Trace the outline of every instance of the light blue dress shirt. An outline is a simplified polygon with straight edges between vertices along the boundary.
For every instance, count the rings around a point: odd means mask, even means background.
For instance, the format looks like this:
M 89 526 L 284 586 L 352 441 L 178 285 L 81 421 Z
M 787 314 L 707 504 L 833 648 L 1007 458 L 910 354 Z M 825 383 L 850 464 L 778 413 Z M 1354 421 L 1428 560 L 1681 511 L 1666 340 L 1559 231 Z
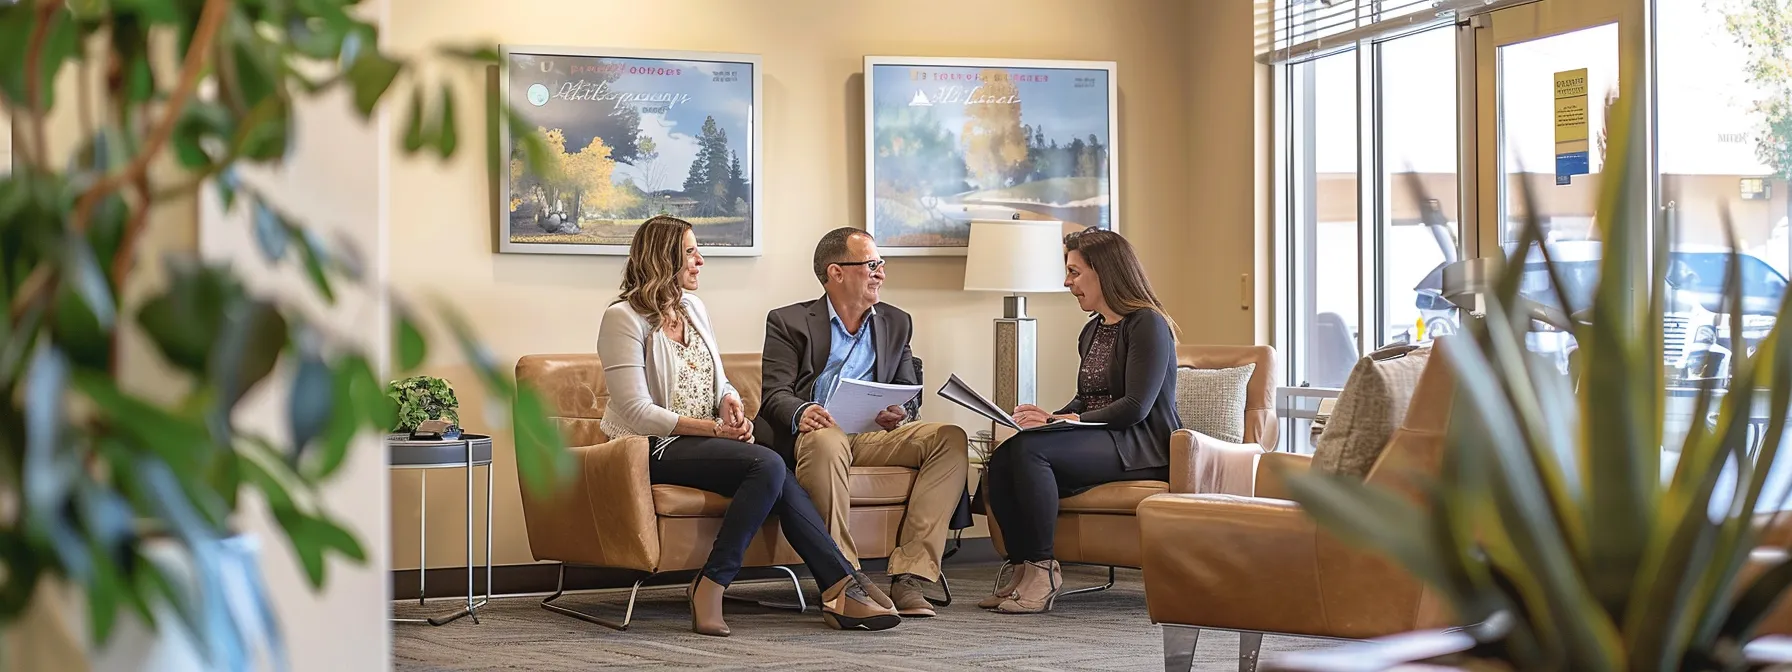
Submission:
M 826 363 L 815 381 L 812 399 L 815 404 L 825 405 L 841 379 L 871 380 L 876 355 L 871 335 L 875 306 L 868 312 L 857 334 L 849 334 L 830 300 L 822 299 L 827 305 L 830 321 L 830 348 Z M 798 408 L 791 422 L 793 433 L 807 405 Z
M 875 361 L 875 350 L 871 341 L 872 318 L 875 314 L 875 307 L 870 311 L 862 322 L 858 334 L 849 334 L 831 302 L 827 301 L 830 323 L 831 343 L 827 363 L 817 377 L 813 399 L 816 403 L 825 405 L 841 379 L 869 380 Z

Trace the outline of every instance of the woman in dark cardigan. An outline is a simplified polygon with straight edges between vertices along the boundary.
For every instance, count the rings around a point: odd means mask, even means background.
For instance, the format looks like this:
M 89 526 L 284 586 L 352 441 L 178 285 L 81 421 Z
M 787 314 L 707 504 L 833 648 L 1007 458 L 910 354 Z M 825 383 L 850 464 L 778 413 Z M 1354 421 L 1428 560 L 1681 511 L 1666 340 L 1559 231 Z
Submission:
M 1065 237 L 1067 278 L 1065 282 L 1083 310 L 1093 315 L 1079 336 L 1080 363 L 1076 397 L 1054 414 L 1032 405 L 1017 406 L 1012 417 L 1024 429 L 1066 420 L 1101 424 L 1020 433 L 999 445 L 988 463 L 989 508 L 1003 532 L 1009 563 L 1018 566 L 1009 581 L 979 605 L 1003 613 L 1040 613 L 1050 609 L 1061 587 L 1061 570 L 1051 551 L 1060 498 L 1104 483 L 1131 480 L 1168 480 L 1170 434 L 1181 426 L 1175 409 L 1177 364 L 1174 325 L 1153 292 L 1130 243 L 1114 232 L 1088 229 Z

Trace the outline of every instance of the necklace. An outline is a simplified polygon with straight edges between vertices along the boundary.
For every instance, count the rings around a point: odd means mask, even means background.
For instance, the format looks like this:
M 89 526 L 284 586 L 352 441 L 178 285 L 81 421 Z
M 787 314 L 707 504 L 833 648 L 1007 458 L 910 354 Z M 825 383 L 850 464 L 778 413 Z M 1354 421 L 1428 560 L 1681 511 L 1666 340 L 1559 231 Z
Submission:
M 682 305 L 677 311 L 667 316 L 665 329 L 669 332 L 675 328 L 678 332 L 679 338 L 672 339 L 678 345 L 681 352 L 691 347 L 690 336 L 685 328 L 689 323 Z M 685 357 L 685 363 L 690 370 L 697 371 L 699 367 L 697 361 L 693 358 Z

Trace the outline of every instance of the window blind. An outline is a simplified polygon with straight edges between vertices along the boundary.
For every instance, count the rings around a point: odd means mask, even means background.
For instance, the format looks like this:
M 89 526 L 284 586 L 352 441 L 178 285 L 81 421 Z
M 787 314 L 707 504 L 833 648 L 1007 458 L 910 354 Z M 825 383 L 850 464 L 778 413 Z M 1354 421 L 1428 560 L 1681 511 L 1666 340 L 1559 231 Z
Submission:
M 1258 59 L 1267 63 L 1291 63 L 1315 59 L 1350 48 L 1362 40 L 1380 40 L 1465 19 L 1471 16 L 1538 0 L 1271 0 L 1273 14 L 1265 52 Z

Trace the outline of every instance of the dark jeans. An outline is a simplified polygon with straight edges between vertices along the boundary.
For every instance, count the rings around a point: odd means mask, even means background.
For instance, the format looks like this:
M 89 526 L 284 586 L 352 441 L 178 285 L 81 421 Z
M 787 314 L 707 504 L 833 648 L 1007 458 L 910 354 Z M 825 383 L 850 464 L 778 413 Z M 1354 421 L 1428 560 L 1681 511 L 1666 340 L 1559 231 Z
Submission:
M 1004 441 L 991 455 L 987 469 L 989 509 L 1000 527 L 1009 561 L 1043 561 L 1053 558 L 1053 543 L 1060 498 L 1102 483 L 1130 480 L 1168 480 L 1168 466 L 1129 470 L 1123 467 L 1110 430 L 1097 428 L 1080 428 L 1040 433 L 1020 433 Z
M 683 436 L 671 442 L 661 456 L 650 460 L 650 483 L 696 488 L 732 498 L 702 573 L 726 588 L 740 571 L 746 547 L 770 514 L 777 514 L 782 532 L 823 590 L 851 574 L 852 569 L 832 539 L 810 499 L 775 452 L 762 446 L 719 438 Z

